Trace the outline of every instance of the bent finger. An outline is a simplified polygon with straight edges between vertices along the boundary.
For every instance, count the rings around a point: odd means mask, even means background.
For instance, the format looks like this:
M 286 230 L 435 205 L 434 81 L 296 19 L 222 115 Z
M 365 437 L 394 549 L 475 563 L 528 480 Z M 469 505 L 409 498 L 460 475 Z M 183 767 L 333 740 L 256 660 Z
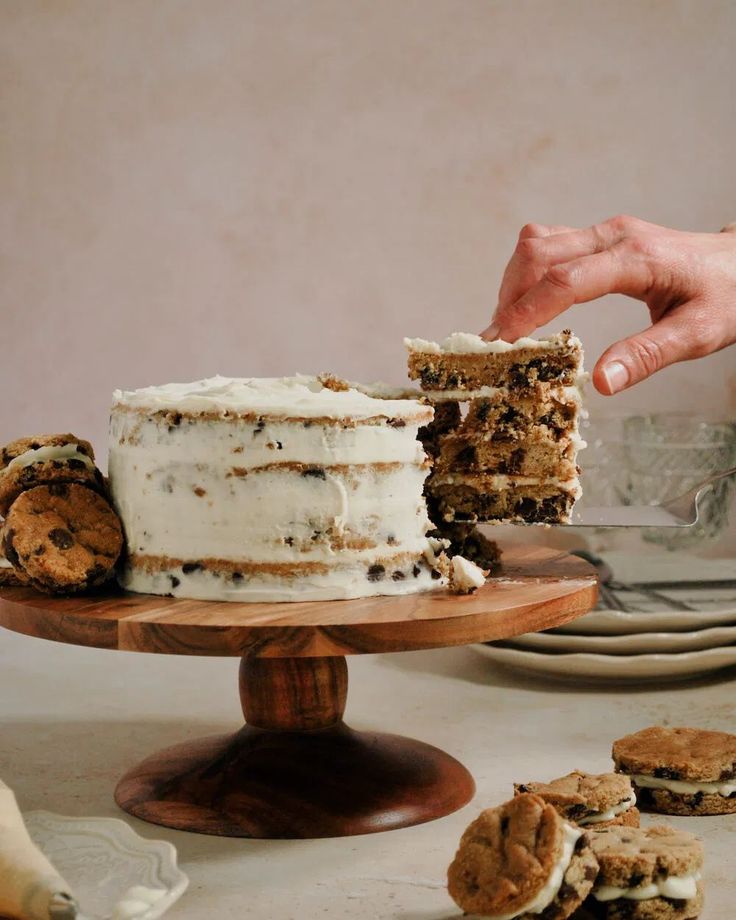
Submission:
M 498 335 L 509 342 L 530 334 L 534 330 L 555 318 L 574 304 L 588 302 L 610 293 L 620 293 L 641 298 L 650 288 L 652 283 L 651 271 L 645 259 L 634 258 L 618 244 L 609 249 L 551 266 L 539 281 L 517 300 L 498 310 L 494 318 L 499 328 Z
M 519 241 L 504 274 L 498 297 L 498 304 L 493 319 L 498 322 L 499 318 L 513 303 L 521 298 L 536 284 L 540 281 L 551 266 L 600 252 L 623 240 L 624 229 L 613 221 L 603 223 L 582 229 L 549 234 L 545 236 L 524 236 Z
M 562 233 L 573 232 L 576 228 L 565 225 L 549 225 L 531 222 L 524 225 L 521 229 L 518 236 L 518 240 L 533 238 L 541 238 Z

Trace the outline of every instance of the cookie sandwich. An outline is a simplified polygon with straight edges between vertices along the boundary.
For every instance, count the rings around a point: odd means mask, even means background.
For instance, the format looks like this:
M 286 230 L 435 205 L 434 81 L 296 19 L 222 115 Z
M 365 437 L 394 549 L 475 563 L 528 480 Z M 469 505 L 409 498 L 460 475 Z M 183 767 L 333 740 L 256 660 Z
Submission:
M 617 771 L 630 777 L 636 790 L 640 803 L 649 810 L 673 815 L 711 815 L 736 813 L 736 736 L 728 733 L 690 728 L 650 727 L 616 741 L 613 746 L 613 757 Z
M 701 874 L 703 863 L 703 848 L 699 840 L 689 833 L 669 827 L 636 828 L 612 826 L 590 832 L 591 845 L 599 866 L 599 873 L 585 908 L 588 915 L 605 920 L 690 920 L 699 916 L 704 901 Z
M 123 539 L 120 521 L 108 502 L 96 492 L 81 484 L 59 482 L 35 487 L 22 493 L 12 504 L 3 528 L 2 547 L 6 557 L 20 577 L 32 586 L 47 593 L 73 593 L 102 584 L 110 578 L 122 549 Z
M 597 828 L 614 825 L 638 826 L 640 816 L 636 804 L 636 796 L 630 779 L 626 776 L 614 773 L 596 775 L 574 770 L 569 774 L 546 783 L 532 782 L 514 785 L 515 794 L 533 793 L 552 806 L 562 818 L 580 825 Z
M 455 902 L 466 913 L 504 920 L 562 920 L 571 916 L 591 891 L 598 872 L 597 863 L 586 834 L 581 828 L 563 820 L 555 809 L 537 795 L 521 794 L 501 806 L 483 811 L 464 833 L 455 857 L 448 870 L 448 891 Z
M 18 439 L 6 445 L 0 452 L 0 514 L 6 517 L 14 501 L 21 493 L 36 486 L 54 483 L 78 483 L 86 485 L 100 492 L 105 493 L 104 479 L 95 464 L 93 448 L 90 443 L 71 434 L 51 434 Z

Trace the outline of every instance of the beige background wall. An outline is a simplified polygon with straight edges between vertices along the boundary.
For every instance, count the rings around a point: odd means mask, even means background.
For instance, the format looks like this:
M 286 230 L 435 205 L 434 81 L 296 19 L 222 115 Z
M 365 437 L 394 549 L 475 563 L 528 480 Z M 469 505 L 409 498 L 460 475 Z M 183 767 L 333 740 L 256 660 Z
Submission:
M 0 0 L 0 261 L 3 397 L 0 403 L 0 437 L 67 427 L 94 438 L 103 449 L 110 390 L 213 374 L 262 375 L 329 369 L 358 378 L 404 379 L 403 335 L 440 336 L 456 329 L 479 330 L 487 323 L 501 273 L 522 223 L 529 220 L 586 224 L 623 211 L 682 228 L 715 229 L 736 217 L 736 109 L 733 74 L 736 4 L 729 1 L 597 0 L 319 0 L 313 3 L 278 0 Z M 734 350 L 699 363 L 679 366 L 593 411 L 669 407 L 734 411 Z M 645 324 L 642 306 L 613 298 L 575 309 L 564 322 L 580 333 L 592 357 L 612 340 Z

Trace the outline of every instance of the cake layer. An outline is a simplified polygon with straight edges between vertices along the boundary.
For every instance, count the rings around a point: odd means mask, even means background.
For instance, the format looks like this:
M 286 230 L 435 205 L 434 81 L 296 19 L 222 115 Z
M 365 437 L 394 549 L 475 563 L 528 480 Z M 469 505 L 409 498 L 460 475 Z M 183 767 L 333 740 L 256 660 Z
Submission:
M 116 390 L 113 394 L 113 408 L 134 410 L 147 417 L 160 413 L 175 420 L 178 414 L 195 416 L 200 419 L 237 417 L 255 419 L 266 417 L 274 419 L 309 420 L 323 424 L 348 425 L 352 422 L 389 419 L 401 422 L 423 424 L 431 418 L 431 411 L 413 400 L 375 399 L 354 389 L 334 390 L 326 387 L 318 377 L 298 375 L 284 378 L 229 378 L 217 376 L 186 384 L 170 384 L 131 391 Z
M 581 491 L 576 479 L 566 481 L 529 477 L 469 473 L 459 475 L 451 474 L 435 476 L 428 485 L 428 503 L 432 520 L 448 522 L 493 522 L 560 523 L 569 522 L 572 508 Z
M 442 440 L 440 452 L 435 464 L 436 475 L 451 472 L 459 473 L 472 472 L 505 474 L 527 477 L 553 477 L 566 480 L 577 476 L 576 458 L 578 439 L 572 436 L 554 437 L 548 428 L 540 427 L 532 430 L 524 440 L 495 440 L 487 434 L 462 429 L 457 433 L 447 434 Z
M 172 460 L 166 462 L 134 452 L 111 451 L 110 466 L 116 506 L 123 520 L 130 552 L 190 559 L 213 557 L 243 561 L 284 561 L 327 560 L 344 550 L 375 549 L 396 546 L 421 551 L 429 525 L 421 495 L 426 472 L 423 464 L 370 464 L 333 467 L 283 464 L 246 470 Z
M 310 601 L 353 598 L 380 595 L 397 595 L 429 590 L 443 583 L 444 579 L 436 565 L 433 552 L 422 553 L 399 553 L 358 560 L 341 556 L 331 564 L 310 563 L 294 564 L 238 564 L 229 560 L 207 559 L 186 560 L 163 557 L 134 555 L 128 559 L 120 579 L 121 585 L 128 590 L 137 592 L 226 601 L 267 602 Z
M 577 382 L 582 362 L 582 350 L 580 341 L 568 331 L 544 340 L 521 339 L 512 344 L 499 341 L 487 342 L 476 336 L 460 333 L 450 337 L 441 344 L 420 339 L 407 339 L 409 375 L 411 379 L 419 380 L 423 390 L 447 390 L 489 387 L 510 387 L 517 390 L 533 386 L 537 383 L 550 383 L 556 386 L 573 386 Z
M 323 425 L 313 421 L 290 421 L 261 417 L 203 418 L 168 412 L 154 413 L 149 417 L 122 407 L 114 407 L 110 425 L 111 449 L 117 457 L 125 453 L 133 463 L 140 461 L 148 466 L 181 460 L 183 454 L 189 462 L 207 465 L 213 469 L 249 469 L 275 463 L 296 462 L 315 465 L 384 462 L 418 463 L 424 459 L 422 447 L 416 440 L 417 420 L 397 426 L 385 418 L 343 426 L 338 424 Z M 423 408 L 427 419 L 431 418 L 431 409 Z

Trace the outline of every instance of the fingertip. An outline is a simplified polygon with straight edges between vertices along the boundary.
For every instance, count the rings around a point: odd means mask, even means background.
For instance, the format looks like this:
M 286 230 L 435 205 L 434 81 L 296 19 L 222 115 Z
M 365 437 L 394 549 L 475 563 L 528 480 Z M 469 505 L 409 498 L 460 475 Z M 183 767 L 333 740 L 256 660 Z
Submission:
M 630 373 L 624 364 L 618 360 L 598 361 L 593 373 L 593 383 L 600 394 L 607 396 L 612 396 L 625 389 L 630 383 Z
M 487 341 L 492 341 L 499 338 L 500 330 L 500 324 L 494 320 L 493 320 L 487 328 L 480 333 L 481 338 Z

